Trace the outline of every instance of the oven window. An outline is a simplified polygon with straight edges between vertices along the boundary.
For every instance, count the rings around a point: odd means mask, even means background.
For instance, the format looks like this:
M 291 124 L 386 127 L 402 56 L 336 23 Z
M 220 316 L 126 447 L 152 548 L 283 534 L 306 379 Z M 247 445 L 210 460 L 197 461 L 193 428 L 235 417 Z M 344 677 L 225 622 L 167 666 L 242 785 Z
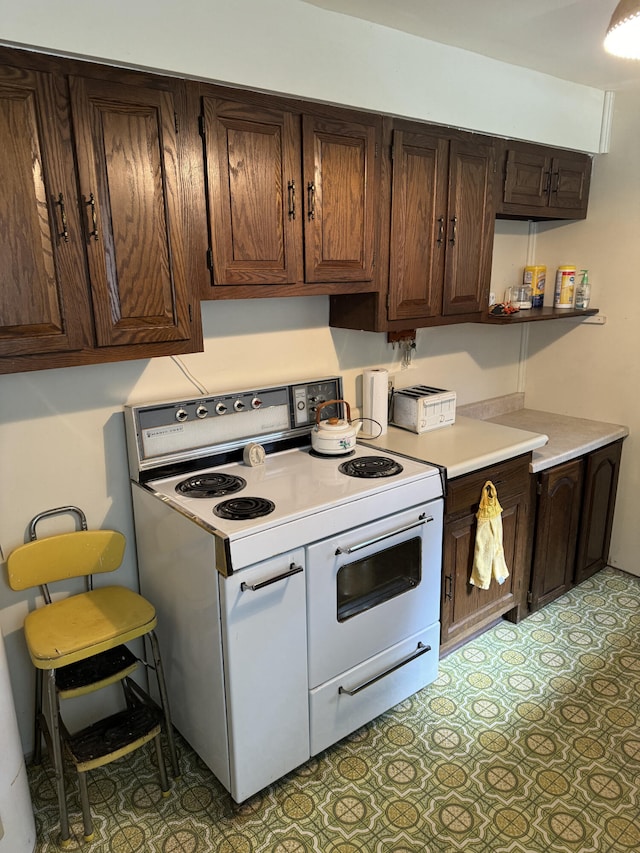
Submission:
M 422 541 L 421 537 L 415 537 L 362 559 L 340 567 L 337 574 L 337 620 L 343 622 L 363 612 L 416 587 L 421 581 Z

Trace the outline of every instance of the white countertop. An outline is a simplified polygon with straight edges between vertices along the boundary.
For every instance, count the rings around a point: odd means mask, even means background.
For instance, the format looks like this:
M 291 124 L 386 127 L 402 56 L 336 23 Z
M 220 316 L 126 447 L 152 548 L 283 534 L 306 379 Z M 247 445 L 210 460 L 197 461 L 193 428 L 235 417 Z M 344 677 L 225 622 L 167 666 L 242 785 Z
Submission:
M 543 411 L 522 408 L 515 411 L 504 413 L 489 419 L 486 423 L 526 430 L 543 431 L 550 437 L 548 443 L 534 451 L 531 469 L 534 473 L 583 455 L 627 436 L 630 432 L 626 426 L 557 414 Z
M 548 438 L 546 433 L 457 415 L 454 424 L 424 433 L 419 435 L 397 427 L 389 426 L 386 434 L 376 439 L 360 439 L 359 443 L 446 467 L 448 478 L 454 478 L 522 454 L 534 451 L 547 443 Z

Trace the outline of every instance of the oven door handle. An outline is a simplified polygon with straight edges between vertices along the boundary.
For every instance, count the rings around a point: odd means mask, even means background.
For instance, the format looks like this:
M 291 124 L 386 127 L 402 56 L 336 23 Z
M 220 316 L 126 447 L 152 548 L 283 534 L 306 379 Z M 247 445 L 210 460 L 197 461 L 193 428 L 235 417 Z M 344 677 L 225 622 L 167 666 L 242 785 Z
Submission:
M 418 642 L 416 651 L 406 658 L 396 664 L 389 669 L 356 687 L 352 689 L 348 689 L 340 686 L 338 690 L 338 694 L 345 694 L 350 696 L 354 696 L 363 690 L 371 686 L 380 680 L 391 674 L 402 667 L 430 651 L 432 647 L 429 645 L 425 645 L 421 642 Z
M 419 517 L 419 521 L 409 525 L 358 544 L 347 548 L 342 548 L 338 547 L 335 552 L 336 556 L 343 554 L 351 554 L 360 550 L 397 535 L 411 530 L 418 527 L 422 526 L 426 523 L 433 521 L 433 517 L 422 513 Z
M 285 580 L 303 571 L 303 566 L 291 563 L 288 571 L 254 584 L 249 584 L 242 582 L 240 586 L 241 591 L 256 591 L 282 580 Z

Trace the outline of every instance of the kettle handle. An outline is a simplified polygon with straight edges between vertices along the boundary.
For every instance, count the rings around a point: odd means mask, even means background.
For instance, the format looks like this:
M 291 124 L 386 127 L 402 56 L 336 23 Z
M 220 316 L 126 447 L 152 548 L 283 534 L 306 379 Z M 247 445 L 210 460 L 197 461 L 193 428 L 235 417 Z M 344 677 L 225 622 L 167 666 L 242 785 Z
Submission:
M 326 406 L 342 403 L 345 408 L 346 412 L 346 420 L 351 423 L 350 407 L 348 401 L 341 399 L 335 399 L 331 400 L 325 401 L 318 405 L 316 409 L 316 425 L 319 425 L 320 421 L 321 410 Z

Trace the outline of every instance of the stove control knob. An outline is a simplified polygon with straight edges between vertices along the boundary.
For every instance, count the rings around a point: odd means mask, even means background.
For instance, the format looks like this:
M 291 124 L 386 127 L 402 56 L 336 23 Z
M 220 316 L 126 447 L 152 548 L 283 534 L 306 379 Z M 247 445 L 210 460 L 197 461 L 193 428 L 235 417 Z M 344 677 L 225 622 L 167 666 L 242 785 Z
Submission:
M 260 398 L 254 397 L 251 402 L 251 406 L 253 409 L 257 409 L 261 407 L 262 405 L 262 401 Z
M 227 410 L 227 407 L 224 403 L 220 402 L 215 405 L 215 410 L 217 414 L 221 415 L 225 414 Z
M 208 413 L 208 409 L 203 405 L 199 405 L 196 409 L 196 416 L 201 419 L 207 417 Z
M 241 400 L 236 400 L 234 403 L 234 410 L 237 412 L 243 411 L 245 409 L 245 405 L 243 401 Z
M 185 409 L 181 408 L 176 411 L 175 416 L 176 420 L 180 422 L 182 422 L 186 421 L 188 417 L 188 413 Z

